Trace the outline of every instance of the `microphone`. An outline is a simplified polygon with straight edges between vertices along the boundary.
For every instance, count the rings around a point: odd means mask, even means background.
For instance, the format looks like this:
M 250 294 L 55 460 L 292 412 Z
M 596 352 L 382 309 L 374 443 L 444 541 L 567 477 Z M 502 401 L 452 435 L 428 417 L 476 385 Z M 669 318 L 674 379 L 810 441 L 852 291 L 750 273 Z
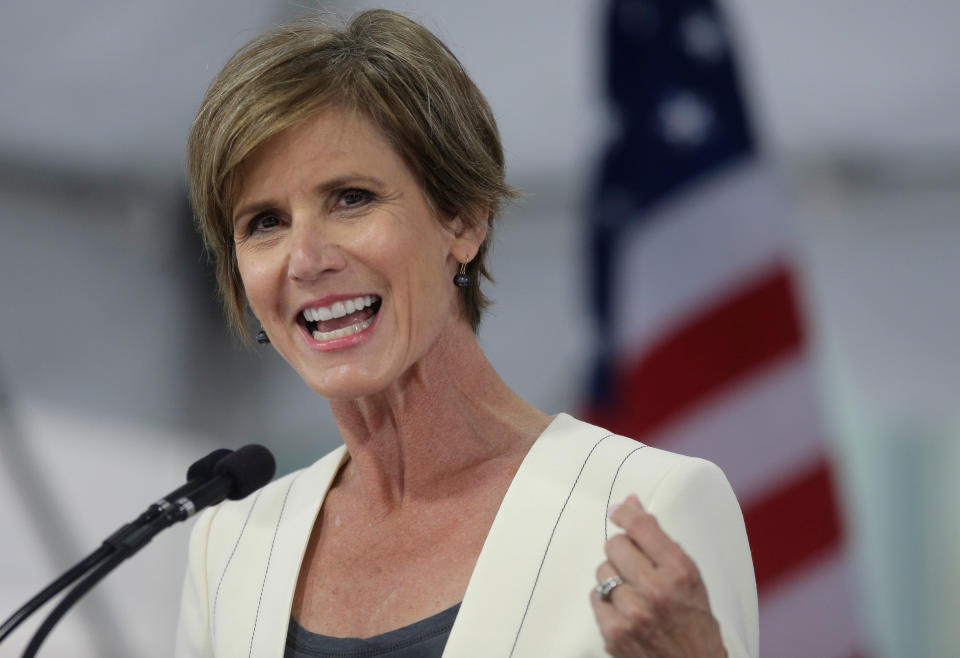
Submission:
M 149 527 L 151 523 L 174 510 L 177 502 L 219 477 L 216 470 L 220 462 L 236 453 L 231 450 L 222 448 L 213 451 L 191 464 L 187 471 L 187 482 L 149 506 L 137 519 L 124 525 L 103 542 L 103 547 L 110 547 L 110 552 L 123 549 L 131 542 L 135 543 L 147 536 L 146 542 L 162 529 L 173 523 L 174 520 L 151 533 L 144 534 L 143 529 Z M 267 451 L 270 461 L 274 458 Z
M 48 617 L 34 636 L 23 656 L 33 656 L 53 627 L 77 600 L 124 560 L 134 554 L 162 530 L 225 498 L 238 500 L 268 483 L 275 473 L 275 461 L 270 451 L 262 446 L 252 444 L 234 451 L 220 448 L 191 464 L 187 472 L 187 482 L 151 505 L 134 521 L 123 526 L 104 541 L 100 547 L 64 574 L 18 610 L 0 626 L 0 643 L 25 619 L 51 598 L 88 572 L 95 570 L 69 592 Z
M 213 477 L 204 480 L 195 487 L 188 483 L 173 493 L 179 495 L 174 498 L 172 494 L 166 499 L 171 503 L 170 507 L 164 510 L 164 514 L 172 523 L 182 521 L 208 506 L 220 502 L 226 498 L 233 500 L 240 500 L 269 482 L 273 477 L 276 467 L 274 458 L 268 449 L 258 444 L 249 444 L 218 461 L 213 468 Z
M 162 507 L 162 512 L 145 523 L 128 524 L 109 537 L 104 543 L 113 547 L 117 555 L 110 555 L 110 561 L 117 557 L 116 564 L 136 553 L 162 530 L 178 522 L 185 520 L 197 512 L 226 498 L 238 501 L 268 483 L 275 473 L 275 460 L 269 450 L 261 445 L 250 444 L 240 448 L 216 462 L 212 476 L 196 478 L 174 491 L 156 505 Z M 202 470 L 209 466 L 208 462 L 196 469 Z M 150 508 L 142 517 L 150 513 Z
M 181 492 L 190 482 L 199 478 L 208 478 L 214 475 L 215 468 L 221 460 L 234 452 L 233 450 L 224 448 L 219 448 L 191 464 L 188 468 L 186 475 L 187 483 L 170 494 L 163 498 L 170 500 L 177 497 Z
M 190 491 L 208 481 L 216 475 L 215 468 L 218 463 L 235 451 L 225 448 L 221 448 L 213 451 L 191 464 L 188 468 L 186 475 L 187 482 L 176 489 L 150 505 L 136 520 L 124 526 L 111 536 L 105 543 L 109 542 L 117 535 L 129 529 L 148 523 L 170 508 L 174 502 Z

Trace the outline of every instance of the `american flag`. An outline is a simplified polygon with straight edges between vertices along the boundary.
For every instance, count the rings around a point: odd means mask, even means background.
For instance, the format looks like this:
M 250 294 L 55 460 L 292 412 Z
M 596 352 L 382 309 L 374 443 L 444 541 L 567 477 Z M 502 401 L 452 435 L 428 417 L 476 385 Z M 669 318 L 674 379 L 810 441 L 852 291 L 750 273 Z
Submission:
M 606 28 L 606 83 L 614 109 L 615 133 L 601 162 L 590 213 L 591 302 L 600 334 L 587 417 L 594 423 L 658 447 L 711 460 L 725 470 L 744 511 L 759 587 L 761 656 L 837 658 L 858 655 L 864 643 L 855 619 L 853 577 L 826 440 L 818 412 L 814 379 L 791 251 L 788 202 L 774 172 L 761 156 L 739 84 L 729 25 L 710 0 L 611 0 Z

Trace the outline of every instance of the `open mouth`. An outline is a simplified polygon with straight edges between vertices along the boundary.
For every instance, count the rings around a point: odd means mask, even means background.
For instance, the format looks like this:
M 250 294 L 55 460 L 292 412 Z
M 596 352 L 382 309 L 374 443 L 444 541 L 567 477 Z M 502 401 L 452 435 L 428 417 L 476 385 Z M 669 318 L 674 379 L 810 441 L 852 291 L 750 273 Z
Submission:
M 340 338 L 361 332 L 368 328 L 379 311 L 382 301 L 378 295 L 367 295 L 336 302 L 328 306 L 318 306 L 305 309 L 298 315 L 297 322 L 307 330 L 314 340 L 325 341 Z

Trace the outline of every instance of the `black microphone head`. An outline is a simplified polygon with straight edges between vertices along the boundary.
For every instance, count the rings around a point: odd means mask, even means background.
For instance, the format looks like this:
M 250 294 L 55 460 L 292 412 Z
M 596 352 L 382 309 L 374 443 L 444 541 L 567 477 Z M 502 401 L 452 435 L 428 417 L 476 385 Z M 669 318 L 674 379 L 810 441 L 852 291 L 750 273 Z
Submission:
M 216 465 L 224 458 L 233 453 L 233 449 L 219 448 L 191 464 L 187 471 L 186 478 L 188 482 L 197 479 L 209 479 L 216 475 L 215 470 Z
M 268 449 L 258 444 L 250 444 L 240 448 L 218 462 L 214 468 L 216 475 L 231 479 L 234 485 L 226 497 L 232 500 L 240 500 L 266 484 L 272 479 L 276 469 L 274 457 Z

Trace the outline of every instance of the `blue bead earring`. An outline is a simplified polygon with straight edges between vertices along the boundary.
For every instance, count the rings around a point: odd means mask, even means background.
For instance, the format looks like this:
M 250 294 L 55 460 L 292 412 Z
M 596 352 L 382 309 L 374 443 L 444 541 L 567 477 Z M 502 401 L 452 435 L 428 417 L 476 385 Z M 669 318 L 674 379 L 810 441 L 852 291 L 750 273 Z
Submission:
M 256 342 L 261 345 L 265 345 L 270 343 L 270 340 L 266 332 L 262 329 L 258 331 L 255 337 Z
M 454 284 L 458 287 L 464 288 L 469 286 L 471 282 L 470 276 L 466 272 L 466 263 L 461 263 L 460 271 L 454 276 L 453 280 Z

